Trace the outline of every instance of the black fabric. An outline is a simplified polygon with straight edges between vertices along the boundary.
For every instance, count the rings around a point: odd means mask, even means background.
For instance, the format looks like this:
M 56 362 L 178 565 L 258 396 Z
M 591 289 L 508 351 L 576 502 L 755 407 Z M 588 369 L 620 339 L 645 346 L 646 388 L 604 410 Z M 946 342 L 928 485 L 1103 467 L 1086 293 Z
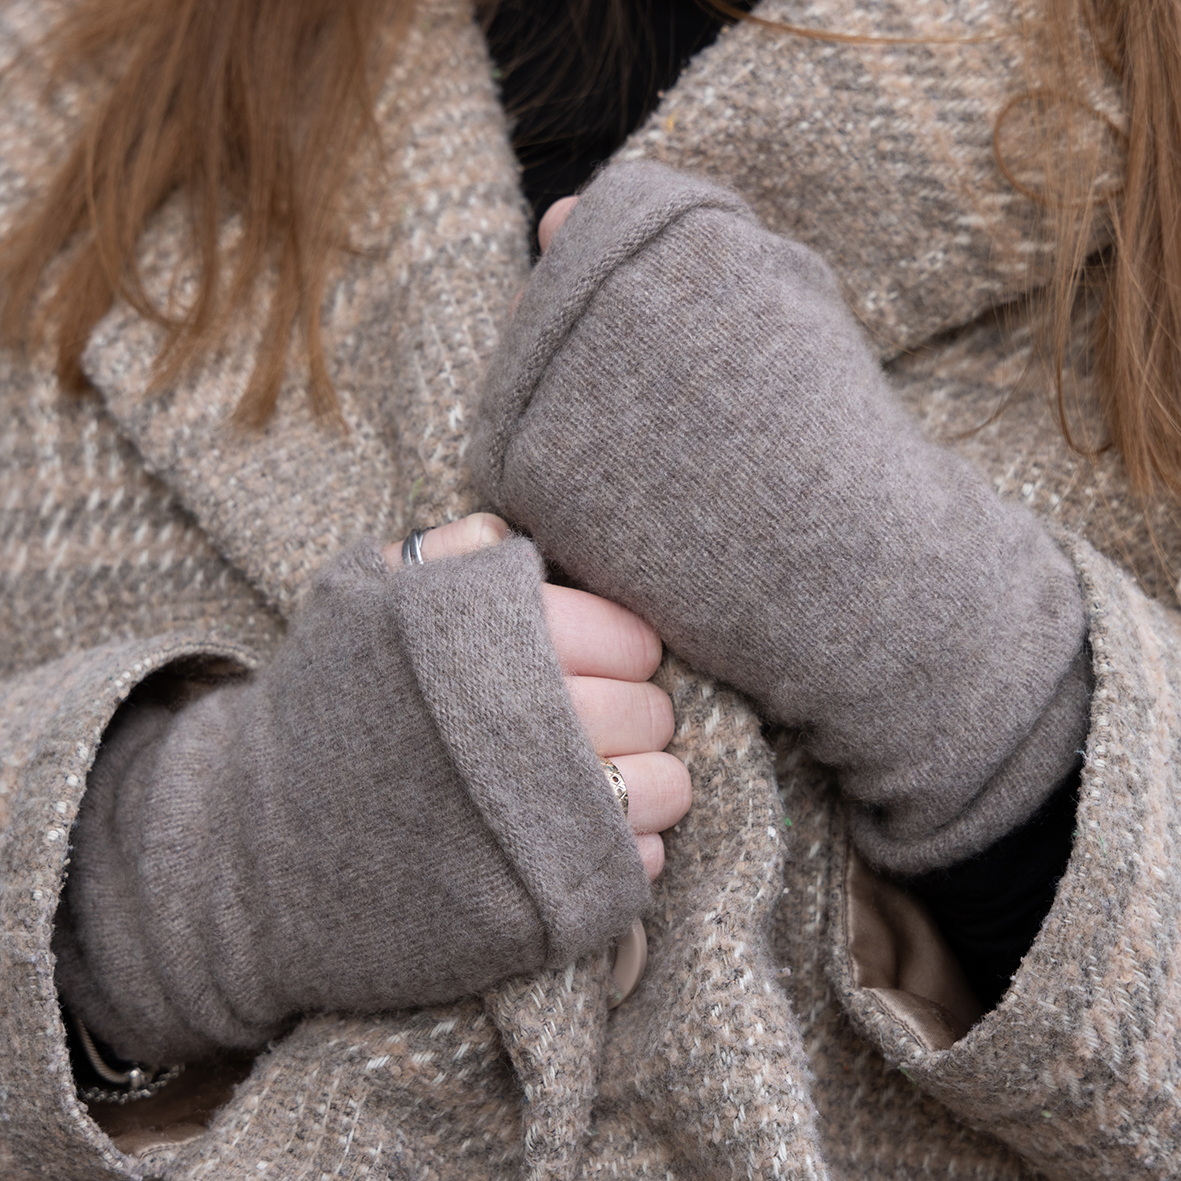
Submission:
M 954 866 L 907 880 L 907 886 L 925 900 L 947 942 L 959 960 L 981 1003 L 991 1010 L 1001 1000 L 1024 955 L 1028 952 L 1052 905 L 1058 883 L 1069 861 L 1076 826 L 1079 774 L 1068 777 L 1034 817 L 978 855 Z
M 671 87 L 691 56 L 713 41 L 726 22 L 703 0 L 596 0 L 586 5 L 575 0 L 501 0 L 484 27 L 501 86 L 502 100 L 513 121 L 513 146 L 523 170 L 522 186 L 534 212 L 534 227 L 552 202 L 577 190 L 656 106 L 663 91 Z M 744 0 L 734 6 L 748 11 L 754 3 Z

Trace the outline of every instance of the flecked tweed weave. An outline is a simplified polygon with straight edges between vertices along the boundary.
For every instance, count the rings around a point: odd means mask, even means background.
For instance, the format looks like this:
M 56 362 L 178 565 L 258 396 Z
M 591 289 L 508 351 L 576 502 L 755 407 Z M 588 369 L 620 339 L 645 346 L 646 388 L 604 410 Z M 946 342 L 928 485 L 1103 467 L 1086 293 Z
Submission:
M 1041 275 L 1034 211 L 1003 185 L 990 156 L 991 117 L 1023 81 L 1012 38 L 937 46 L 836 46 L 737 27 L 700 56 L 624 153 L 646 154 L 735 186 L 776 230 L 797 234 L 827 257 L 887 358 L 900 394 L 932 435 L 953 442 L 1008 495 L 1097 546 L 1074 544 L 1098 682 L 1075 852 L 1049 919 L 1002 1005 L 953 1046 L 926 1045 L 885 987 L 863 985 L 847 950 L 848 869 L 841 807 L 824 774 L 778 735 L 774 759 L 756 715 L 736 696 L 670 661 L 660 674 L 678 709 L 675 745 L 694 775 L 695 808 L 667 839 L 668 863 L 649 922 L 651 965 L 636 995 L 608 1016 L 603 956 L 440 1009 L 369 1016 L 313 1015 L 268 1049 L 208 1121 L 106 1133 L 116 1118 L 75 1099 L 53 990 L 49 940 L 73 817 L 100 734 L 120 701 L 151 670 L 180 660 L 263 661 L 312 571 L 361 531 L 387 536 L 473 507 L 463 458 L 479 373 L 527 264 L 525 221 L 485 52 L 463 3 L 427 0 L 380 104 L 387 166 L 355 235 L 371 248 L 347 260 L 325 305 L 325 326 L 350 434 L 326 434 L 306 417 L 297 368 L 269 429 L 245 440 L 221 426 L 249 368 L 253 324 L 245 322 L 232 348 L 176 389 L 145 395 L 155 330 L 121 307 L 100 324 L 85 359 L 98 395 L 73 402 L 57 391 L 44 356 L 0 358 L 0 654 L 7 679 L 0 683 L 0 991 L 0 1173 L 6 1178 L 617 1178 L 1165 1178 L 1181 1174 L 1176 982 L 1180 975 L 1175 736 L 1181 632 L 1172 594 L 1181 539 L 1162 512 L 1157 561 L 1111 454 L 1093 464 L 1070 453 L 1055 430 L 1020 315 L 998 324 L 987 310 L 1028 288 Z M 0 226 L 7 222 L 97 80 L 48 104 L 41 78 L 18 70 L 2 78 Z M 840 29 L 1016 26 L 1001 3 L 827 3 L 763 5 L 759 12 Z M 53 10 L 40 0 L 10 0 L 0 8 L 0 54 L 37 40 Z M 163 278 L 179 250 L 169 209 L 145 242 L 145 263 Z M 1009 393 L 1007 412 L 970 438 L 958 434 L 985 421 Z

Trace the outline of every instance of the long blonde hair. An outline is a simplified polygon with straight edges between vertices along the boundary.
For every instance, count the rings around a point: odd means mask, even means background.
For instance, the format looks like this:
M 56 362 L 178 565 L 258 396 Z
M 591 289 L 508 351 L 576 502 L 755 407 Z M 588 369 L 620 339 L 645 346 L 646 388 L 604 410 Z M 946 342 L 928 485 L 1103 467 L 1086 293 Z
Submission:
M 1122 84 L 1127 132 L 1125 177 L 1121 189 L 1104 202 L 1113 230 L 1114 252 L 1104 265 L 1104 312 L 1098 324 L 1095 347 L 1101 394 L 1112 441 L 1123 457 L 1134 488 L 1146 497 L 1161 489 L 1181 497 L 1181 8 L 1172 0 L 1091 0 L 1096 40 Z M 1062 309 L 1082 265 L 1065 252 L 1058 262 Z M 1058 339 L 1064 349 L 1067 329 L 1063 309 Z
M 233 312 L 246 301 L 265 266 L 278 267 L 261 350 L 235 416 L 244 424 L 259 425 L 273 412 L 295 326 L 305 341 L 313 408 L 322 415 L 335 413 L 336 401 L 326 367 L 319 321 L 326 269 L 346 230 L 342 182 L 373 119 L 375 91 L 389 62 L 383 47 L 410 16 L 414 0 L 79 0 L 46 44 L 54 75 L 67 77 L 114 60 L 123 68 L 49 182 L 0 247 L 0 340 L 27 345 L 47 323 L 55 333 L 58 378 L 67 389 L 86 389 L 80 359 L 87 337 L 118 295 L 168 330 L 156 377 L 164 385 L 221 338 Z M 200 273 L 194 301 L 186 310 L 166 311 L 149 299 L 136 263 L 136 246 L 151 216 L 176 192 L 184 193 Z M 31 314 L 46 267 L 77 237 L 79 241 L 38 320 Z M 227 207 L 240 214 L 242 230 L 228 271 L 218 234 Z

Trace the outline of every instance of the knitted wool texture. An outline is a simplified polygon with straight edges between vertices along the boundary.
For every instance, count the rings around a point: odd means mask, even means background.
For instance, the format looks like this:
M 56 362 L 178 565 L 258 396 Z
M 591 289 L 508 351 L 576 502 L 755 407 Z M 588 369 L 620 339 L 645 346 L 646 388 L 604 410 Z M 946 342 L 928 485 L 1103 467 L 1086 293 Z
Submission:
M 479 506 L 463 464 L 479 371 L 527 269 L 527 232 L 494 86 L 471 12 L 461 0 L 425 0 L 377 115 L 389 152 L 325 315 L 332 368 L 351 428 L 346 439 L 316 429 L 294 366 L 272 429 L 244 439 L 220 427 L 243 386 L 258 337 L 254 326 L 174 391 L 148 389 L 159 330 L 123 305 L 98 327 L 87 358 L 99 395 L 75 402 L 57 390 L 50 358 L 0 354 L 2 547 L 0 727 L 0 996 L 0 1175 L 16 1179 L 443 1178 L 837 1178 L 848 1181 L 1173 1178 L 1181 1168 L 1177 1029 L 1181 852 L 1176 758 L 1181 621 L 1141 588 L 1173 600 L 1181 531 L 1163 506 L 1151 520 L 1167 562 L 1160 565 L 1116 452 L 1087 460 L 1065 446 L 1021 320 L 983 316 L 1038 283 L 1046 255 L 1025 230 L 1034 211 L 997 172 L 991 121 L 1010 97 L 1025 90 L 1016 11 L 1001 0 L 886 0 L 874 6 L 765 0 L 760 15 L 816 26 L 914 37 L 902 46 L 783 38 L 741 23 L 694 61 L 623 155 L 645 155 L 734 184 L 770 226 L 812 245 L 830 263 L 882 352 L 930 341 L 891 365 L 903 401 L 925 430 L 970 458 L 1001 495 L 1092 541 L 1076 549 L 1098 677 L 1072 864 L 1051 915 L 1001 1006 L 950 1051 L 926 1047 L 855 972 L 844 938 L 844 812 L 823 769 L 791 750 L 772 768 L 758 720 L 741 697 L 672 660 L 662 673 L 679 721 L 673 750 L 690 764 L 695 805 L 672 834 L 649 918 L 650 967 L 636 995 L 607 1018 L 602 956 L 504 985 L 491 996 L 422 1010 L 307 1018 L 260 1054 L 248 1077 L 205 1110 L 165 1125 L 156 1099 L 118 1111 L 78 1102 L 65 1052 L 49 942 L 69 857 L 69 832 L 99 740 L 121 700 L 156 669 L 229 655 L 247 667 L 271 654 L 291 606 L 329 555 L 364 532 L 389 537 Z M 0 129 L 0 223 L 5 224 L 95 96 L 87 83 L 50 105 L 43 79 L 8 71 Z M 45 0 L 0 7 L 0 56 L 37 44 L 58 10 Z M 183 223 L 162 218 L 143 255 L 166 279 Z M 1081 413 L 1100 421 L 1080 350 Z M 950 30 L 983 36 L 937 44 Z M 1016 249 L 997 265 L 998 236 Z

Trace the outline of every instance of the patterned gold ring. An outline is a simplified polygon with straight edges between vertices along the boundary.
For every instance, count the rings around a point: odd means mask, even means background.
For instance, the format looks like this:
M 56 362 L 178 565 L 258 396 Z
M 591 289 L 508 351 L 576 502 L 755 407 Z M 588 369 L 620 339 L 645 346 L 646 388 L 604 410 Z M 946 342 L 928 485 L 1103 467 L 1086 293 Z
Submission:
M 613 792 L 623 811 L 625 818 L 628 813 L 628 791 L 622 775 L 617 766 L 612 762 L 602 757 L 600 761 Z

